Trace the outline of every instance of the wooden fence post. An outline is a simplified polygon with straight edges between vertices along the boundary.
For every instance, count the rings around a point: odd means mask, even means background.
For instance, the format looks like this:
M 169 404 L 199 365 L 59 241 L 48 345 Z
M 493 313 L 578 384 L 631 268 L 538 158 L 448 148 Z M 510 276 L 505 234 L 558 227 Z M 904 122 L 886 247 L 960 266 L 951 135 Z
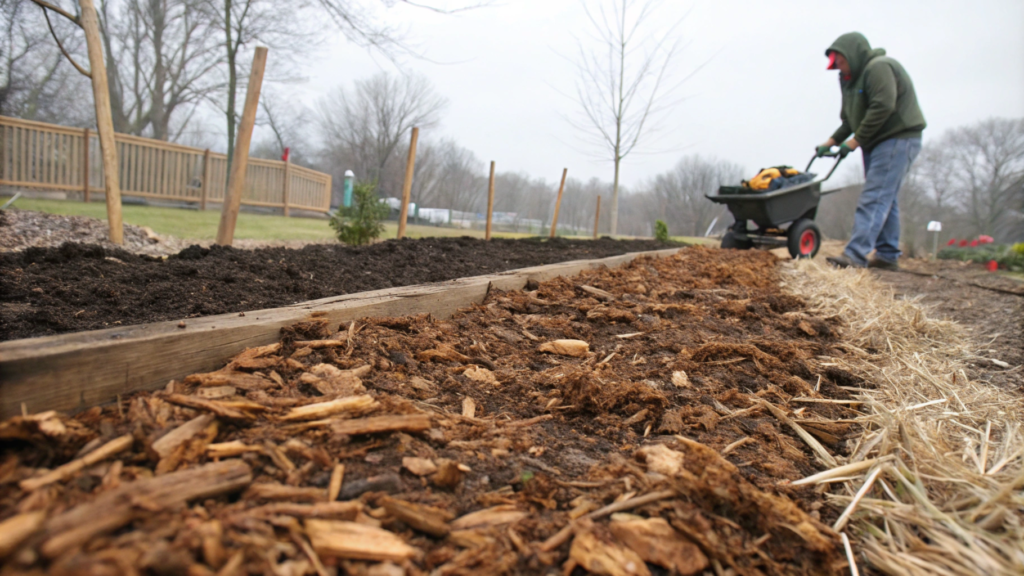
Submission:
M 564 168 L 558 193 L 549 237 L 553 239 L 556 235 L 556 230 L 560 206 L 567 174 L 567 168 Z
M 104 187 L 111 242 L 118 245 L 123 244 L 123 229 L 117 153 L 112 118 L 109 90 L 97 14 L 92 0 L 79 0 L 81 9 L 80 24 L 85 34 L 90 68 L 90 73 L 94 96 L 96 116 L 103 165 Z
M 205 212 L 207 205 L 210 175 L 210 151 L 208 148 L 204 150 L 203 157 L 203 166 L 201 186 L 201 204 L 200 209 Z
M 283 198 L 283 213 L 285 217 L 289 217 L 290 215 L 289 197 L 290 189 L 290 155 L 285 161 L 284 167 Z
M 598 239 L 598 229 L 600 213 L 601 200 L 601 196 L 599 195 L 597 196 L 596 211 L 595 216 L 593 237 L 595 240 Z
M 89 177 L 90 179 L 89 162 L 90 132 L 89 128 L 85 128 L 83 134 L 83 140 L 84 144 L 83 149 L 83 168 L 82 172 L 83 180 L 83 200 L 86 204 L 90 202 L 90 186 Z
M 239 126 L 227 190 L 224 198 L 216 242 L 220 245 L 231 246 L 241 200 L 244 190 L 250 145 L 267 57 L 267 47 L 256 47 L 243 112 Z
M 418 136 L 418 127 L 413 127 L 404 183 L 399 218 L 397 238 L 404 238 L 406 229 L 406 224 L 408 212 L 408 206 L 410 199 Z
M 488 193 L 488 201 L 486 218 L 485 239 L 490 241 L 492 232 L 492 219 L 494 198 L 495 182 L 495 162 L 491 160 L 490 167 L 490 171 Z

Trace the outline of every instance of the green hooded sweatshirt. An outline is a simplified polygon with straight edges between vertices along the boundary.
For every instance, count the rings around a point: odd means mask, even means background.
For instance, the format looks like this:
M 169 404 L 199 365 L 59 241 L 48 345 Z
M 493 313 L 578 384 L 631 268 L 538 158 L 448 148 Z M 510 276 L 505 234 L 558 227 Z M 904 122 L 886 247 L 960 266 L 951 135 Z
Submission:
M 844 79 L 840 71 L 840 84 L 842 95 L 841 125 L 832 136 L 835 141 L 841 143 L 854 133 L 859 144 L 868 152 L 876 145 L 888 139 L 920 137 L 926 123 L 917 101 L 912 81 L 902 65 L 894 59 L 886 56 L 883 48 L 872 49 L 865 36 L 856 31 L 840 36 L 826 51 L 827 56 L 832 50 L 842 54 L 850 64 L 850 76 Z

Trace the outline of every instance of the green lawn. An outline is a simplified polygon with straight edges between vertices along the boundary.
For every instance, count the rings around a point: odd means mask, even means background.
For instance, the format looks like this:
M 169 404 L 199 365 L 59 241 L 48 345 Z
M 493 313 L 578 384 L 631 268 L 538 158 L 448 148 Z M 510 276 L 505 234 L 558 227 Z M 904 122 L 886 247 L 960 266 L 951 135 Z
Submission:
M 148 227 L 160 234 L 191 240 L 214 240 L 221 216 L 219 210 L 201 211 L 125 204 L 122 209 L 124 223 Z M 239 239 L 272 240 L 330 240 L 335 237 L 326 219 L 274 216 L 241 213 L 237 218 L 235 237 Z M 52 200 L 31 198 L 19 198 L 12 207 L 56 214 L 85 216 L 106 220 L 106 208 L 103 202 L 84 203 L 77 201 Z M 409 238 L 463 236 L 484 237 L 484 231 L 409 224 L 406 229 Z M 383 238 L 393 238 L 397 236 L 397 222 L 386 222 Z M 494 237 L 517 238 L 530 237 L 526 233 L 495 232 Z M 704 243 L 709 239 L 673 236 L 673 240 L 692 243 Z M 1 206 L 10 197 L 0 197 Z

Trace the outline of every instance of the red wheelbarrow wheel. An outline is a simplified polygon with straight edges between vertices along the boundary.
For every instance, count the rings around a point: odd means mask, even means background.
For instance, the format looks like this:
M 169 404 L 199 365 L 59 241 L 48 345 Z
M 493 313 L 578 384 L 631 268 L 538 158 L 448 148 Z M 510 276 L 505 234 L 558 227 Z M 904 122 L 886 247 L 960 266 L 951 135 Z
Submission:
M 816 255 L 820 248 L 821 242 L 821 234 L 819 229 L 813 221 L 808 219 L 800 219 L 793 223 L 788 230 L 788 248 L 789 252 L 793 258 L 812 258 Z

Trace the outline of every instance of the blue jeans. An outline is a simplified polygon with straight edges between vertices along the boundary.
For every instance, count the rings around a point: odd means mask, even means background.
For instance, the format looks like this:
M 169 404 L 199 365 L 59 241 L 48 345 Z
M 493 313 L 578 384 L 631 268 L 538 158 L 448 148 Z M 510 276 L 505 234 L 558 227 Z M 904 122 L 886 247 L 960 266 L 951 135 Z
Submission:
M 853 231 L 844 253 L 853 261 L 861 265 L 866 265 L 868 255 L 875 249 L 877 258 L 895 263 L 901 254 L 899 247 L 900 225 L 898 199 L 898 193 L 904 178 L 921 149 L 922 143 L 920 138 L 888 139 L 877 145 L 868 153 L 862 153 L 865 172 L 865 183 L 856 210 Z

